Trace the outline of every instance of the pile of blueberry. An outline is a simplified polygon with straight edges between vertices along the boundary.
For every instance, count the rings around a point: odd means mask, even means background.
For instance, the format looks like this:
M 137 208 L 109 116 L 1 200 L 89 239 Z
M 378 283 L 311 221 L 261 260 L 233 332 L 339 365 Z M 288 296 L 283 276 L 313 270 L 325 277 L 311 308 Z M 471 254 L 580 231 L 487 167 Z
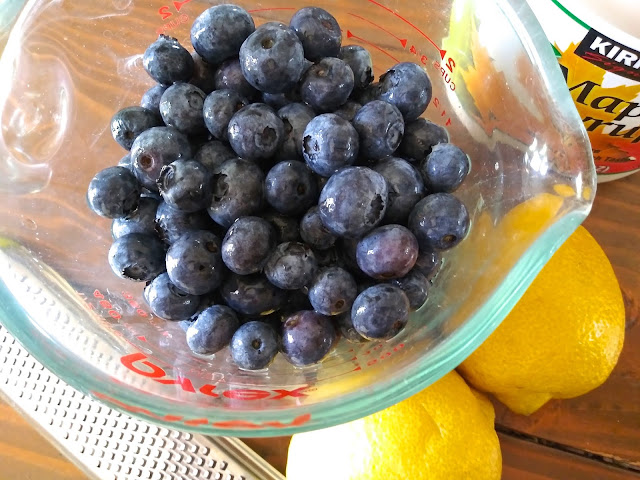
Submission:
M 212 355 L 228 345 L 234 362 L 241 368 L 253 370 L 267 367 L 279 351 L 296 367 L 321 362 L 341 336 L 352 342 L 392 338 L 406 326 L 410 312 L 422 306 L 439 264 L 439 252 L 456 246 L 468 233 L 469 217 L 465 207 L 452 193 L 466 177 L 470 167 L 467 155 L 449 142 L 446 130 L 420 117 L 429 105 L 432 87 L 425 71 L 415 63 L 399 63 L 374 82 L 370 52 L 357 45 L 341 46 L 341 30 L 335 18 L 322 8 L 306 7 L 294 14 L 289 25 L 271 21 L 255 29 L 253 18 L 239 6 L 221 5 L 209 8 L 196 19 L 191 29 L 192 55 L 176 39 L 161 35 L 144 53 L 143 66 L 157 84 L 144 93 L 140 106 L 127 107 L 115 114 L 110 125 L 114 139 L 129 152 L 117 166 L 104 169 L 89 182 L 88 203 L 97 214 L 113 219 L 109 264 L 119 277 L 148 283 L 143 294 L 155 316 L 185 323 L 188 346 L 197 354 Z

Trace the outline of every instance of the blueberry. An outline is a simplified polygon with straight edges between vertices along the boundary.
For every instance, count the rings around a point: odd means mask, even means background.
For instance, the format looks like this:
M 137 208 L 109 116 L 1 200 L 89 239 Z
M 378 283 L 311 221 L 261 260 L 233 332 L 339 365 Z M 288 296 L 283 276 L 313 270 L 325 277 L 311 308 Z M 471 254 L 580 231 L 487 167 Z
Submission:
M 221 284 L 226 272 L 221 256 L 221 241 L 213 232 L 201 230 L 187 232 L 176 240 L 170 247 L 166 255 L 166 262 L 167 272 L 172 283 L 185 292 L 195 295 L 202 295 L 215 289 Z
M 300 88 L 301 97 L 303 101 L 311 106 L 315 110 L 321 112 L 329 112 L 334 110 L 345 103 L 353 91 L 354 83 L 354 75 L 350 67 L 343 61 L 337 58 L 329 57 L 322 59 L 307 70 L 301 79 Z
M 336 316 L 336 325 L 339 332 L 342 338 L 346 339 L 350 343 L 363 343 L 369 341 L 363 337 L 355 330 L 351 317 L 351 312 L 349 311 L 342 314 Z
M 179 237 L 188 232 L 199 230 L 209 230 L 215 225 L 209 216 L 206 211 L 190 212 L 183 212 L 170 207 L 167 203 L 161 202 L 158 206 L 155 219 L 156 229 L 160 237 L 165 243 L 170 244 L 174 243 Z
M 214 66 L 207 63 L 195 52 L 192 55 L 194 63 L 194 68 L 192 76 L 189 81 L 189 83 L 196 86 L 206 94 L 210 93 L 216 89 L 215 82 L 215 75 L 217 70 Z
M 305 129 L 310 121 L 315 117 L 314 111 L 309 107 L 302 103 L 290 103 L 283 107 L 276 113 L 283 122 L 284 130 L 284 136 L 280 147 L 277 152 L 278 157 L 284 159 L 293 159 L 302 158 L 302 140 Z
M 239 368 L 247 370 L 259 370 L 268 367 L 273 361 L 279 350 L 280 343 L 277 335 L 274 329 L 269 325 L 263 322 L 257 321 L 251 321 L 239 327 L 233 336 L 230 345 L 230 350 L 232 358 L 235 363 Z
M 300 241 L 300 230 L 298 221 L 296 218 L 280 214 L 280 213 L 274 210 L 271 210 L 264 213 L 261 217 L 271 223 L 275 230 L 277 243 L 292 242 Z
M 442 264 L 442 260 L 438 251 L 430 249 L 421 248 L 413 270 L 422 273 L 428 281 L 432 280 L 438 272 Z
M 379 98 L 396 106 L 402 114 L 406 122 L 416 120 L 425 111 L 431 99 L 432 93 L 432 87 L 431 82 L 425 71 L 418 64 L 411 62 L 404 62 L 396 65 L 380 77 L 380 89 Z
M 222 258 L 226 266 L 232 271 L 240 275 L 245 275 L 261 272 L 271 252 L 276 247 L 276 232 L 272 225 L 265 219 L 253 216 L 248 216 L 240 218 L 233 223 L 225 235 L 222 245 Z
M 414 235 L 405 226 L 392 224 L 374 229 L 359 241 L 356 252 L 356 257 L 358 265 L 366 274 L 375 279 L 384 280 L 403 277 L 414 267 L 418 254 L 418 243 Z
M 288 361 L 292 364 L 299 367 L 319 363 L 330 351 L 337 339 L 337 335 L 330 319 L 314 311 L 300 311 L 288 317 L 284 323 L 282 337 L 282 351 Z
M 167 126 L 173 127 L 185 134 L 197 134 L 203 132 L 205 128 L 203 113 L 203 106 L 206 94 L 196 86 L 188 83 L 176 83 L 167 89 L 161 97 L 160 108 L 160 112 L 164 121 Z
M 110 127 L 112 135 L 115 141 L 125 149 L 130 150 L 134 142 L 140 134 L 154 127 L 162 125 L 162 119 L 154 112 L 138 106 L 132 106 L 121 109 L 111 119 Z
M 334 266 L 342 264 L 341 256 L 336 247 L 329 247 L 331 248 L 321 250 L 317 249 L 313 249 L 318 265 L 321 268 Z
M 370 102 L 378 99 L 380 92 L 380 84 L 377 82 L 375 82 L 362 89 L 355 88 L 351 96 L 351 100 L 355 101 L 359 104 L 364 105 Z
M 179 159 L 162 168 L 158 181 L 158 187 L 163 199 L 170 207 L 187 212 L 193 212 L 204 209 L 210 204 L 212 195 L 211 186 L 211 174 L 208 169 L 198 162 L 194 160 Z
M 213 140 L 202 145 L 197 151 L 193 159 L 199 162 L 212 172 L 221 166 L 225 161 L 236 157 L 236 154 L 225 144 L 217 140 Z
M 169 85 L 176 82 L 186 82 L 191 78 L 194 68 L 194 63 L 191 54 L 179 43 L 177 39 L 164 35 L 160 35 L 157 40 L 148 47 L 143 56 L 143 64 L 144 68 L 151 77 L 160 84 Z
M 362 105 L 354 101 L 347 101 L 346 103 L 334 111 L 335 114 L 350 122 L 354 119 L 357 113 L 362 106 Z
M 191 29 L 191 41 L 196 52 L 208 63 L 212 65 L 218 65 L 227 59 L 237 55 L 244 40 L 255 31 L 255 26 L 251 15 L 241 7 L 227 4 L 210 7 L 195 19 Z
M 197 318 L 189 327 L 186 333 L 187 344 L 193 353 L 204 355 L 210 355 L 214 354 L 229 344 L 233 335 L 240 325 L 239 321 L 234 311 L 228 307 L 221 305 L 215 305 L 206 309 L 199 314 Z
M 316 277 L 311 284 L 309 290 L 309 299 L 315 311 L 324 315 L 332 316 L 349 311 L 357 295 L 357 285 L 355 280 L 351 274 L 342 268 L 338 267 L 330 267 L 322 270 Z
M 283 93 L 293 88 L 299 80 L 305 66 L 303 47 L 295 33 L 284 26 L 272 23 L 263 25 L 247 38 L 240 49 L 239 57 L 242 71 L 247 81 L 254 87 L 262 92 L 275 93 Z
M 239 58 L 231 58 L 221 64 L 216 71 L 215 76 L 215 87 L 217 90 L 228 89 L 236 92 L 242 97 L 247 99 L 250 101 L 255 99 L 259 93 L 245 78 L 241 68 Z
M 121 158 L 117 165 L 118 166 L 124 167 L 133 172 L 133 168 L 132 161 L 130 153 L 127 153 L 126 155 Z
M 296 33 L 304 48 L 305 57 L 312 61 L 316 61 L 324 57 L 337 57 L 340 52 L 341 41 L 342 35 L 340 27 L 336 19 L 328 12 L 322 8 L 314 7 L 306 7 L 297 11 L 290 20 L 290 27 Z
M 390 283 L 402 289 L 408 298 L 411 310 L 414 311 L 418 309 L 426 302 L 428 295 L 428 289 L 429 283 L 426 277 L 419 271 L 414 269 L 402 278 L 393 280 Z
M 281 213 L 288 215 L 298 215 L 305 211 L 313 205 L 317 203 L 318 197 L 317 184 L 313 174 L 303 162 L 291 160 L 280 162 L 275 165 L 268 173 L 265 180 L 265 194 L 267 202 L 274 208 Z
M 377 160 L 393 154 L 400 144 L 404 133 L 404 122 L 400 111 L 394 106 L 383 101 L 375 100 L 368 103 L 361 108 L 354 117 L 353 124 L 359 135 L 360 139 L 360 155 L 372 160 Z
M 215 90 L 206 97 L 203 108 L 205 125 L 209 132 L 217 139 L 226 141 L 228 138 L 228 128 L 229 122 L 235 113 L 250 103 L 237 93 L 231 90 Z
M 357 160 L 359 149 L 359 140 L 357 131 L 350 122 L 337 115 L 329 113 L 318 116 L 311 120 L 304 131 L 302 146 L 303 157 L 313 171 L 322 176 L 329 177 L 341 168 L 352 165 Z
M 384 217 L 388 201 L 388 191 L 386 182 L 380 174 L 366 167 L 348 167 L 334 174 L 329 180 L 320 195 L 319 204 L 320 216 L 323 224 L 334 234 L 354 238 L 360 237 L 378 225 Z
M 141 190 L 141 186 L 129 169 L 121 166 L 114 166 L 102 170 L 96 174 L 90 182 L 87 193 L 87 200 L 90 207 L 96 214 L 109 218 L 115 218 L 124 217 L 134 212 L 138 207 Z
M 399 148 L 398 153 L 408 159 L 419 162 L 425 160 L 430 153 L 435 145 L 448 142 L 448 134 L 445 128 L 435 124 L 423 118 L 420 118 L 405 125 L 405 132 Z
M 156 235 L 155 224 L 156 213 L 159 203 L 157 199 L 142 196 L 139 200 L 138 208 L 128 216 L 114 219 L 111 229 L 113 238 L 115 239 L 131 233 L 139 233 L 151 235 Z
M 262 103 L 266 104 L 275 110 L 278 110 L 283 107 L 287 105 L 291 102 L 286 93 L 271 93 L 263 92 L 261 96 L 262 100 Z
M 226 304 L 238 313 L 251 316 L 259 315 L 264 316 L 278 310 L 285 305 L 287 298 L 287 292 L 278 288 L 268 281 L 263 274 L 243 275 L 230 274 L 219 290 Z
M 272 157 L 279 147 L 284 137 L 284 128 L 283 123 L 272 108 L 265 104 L 255 103 L 243 108 L 233 115 L 228 126 L 228 139 L 233 150 L 242 158 L 249 160 L 263 160 Z
M 419 171 L 412 165 L 403 159 L 392 157 L 380 161 L 371 168 L 381 174 L 386 180 L 389 192 L 388 197 L 388 204 L 384 220 L 389 223 L 405 224 L 411 211 L 417 202 L 421 200 L 426 194 L 424 183 Z
M 470 164 L 469 159 L 465 153 L 455 145 L 448 143 L 443 143 L 434 146 L 431 152 L 427 157 L 420 165 L 420 170 L 424 179 L 428 189 L 432 192 L 453 192 L 459 187 L 466 177 L 470 169 Z
M 167 89 L 168 87 L 164 85 L 158 84 L 148 89 L 143 95 L 141 99 L 140 106 L 152 112 L 160 118 L 160 101 L 163 94 Z
M 348 45 L 341 48 L 338 57 L 346 63 L 351 69 L 354 75 L 354 87 L 360 89 L 366 88 L 374 80 L 372 60 L 370 53 L 364 48 L 358 45 Z
M 300 233 L 302 240 L 311 246 L 316 249 L 322 250 L 330 248 L 335 244 L 337 237 L 326 228 L 323 223 L 320 216 L 319 207 L 316 205 L 307 211 L 300 222 Z
M 387 284 L 379 284 L 368 288 L 358 295 L 352 307 L 351 314 L 352 322 L 356 331 L 365 338 L 372 340 L 378 339 L 383 340 L 393 338 L 404 328 L 408 320 L 410 306 L 407 296 L 399 287 Z
M 409 217 L 408 226 L 417 239 L 421 250 L 430 250 L 434 249 L 445 250 L 453 247 L 463 240 L 468 232 L 470 224 L 469 216 L 465 205 L 454 196 L 448 193 L 436 193 L 426 197 L 415 206 Z
M 157 183 L 162 167 L 182 158 L 191 158 L 192 150 L 188 138 L 177 130 L 170 127 L 154 127 L 142 133 L 133 144 L 131 151 L 132 162 L 135 175 L 144 187 L 152 191 L 158 191 Z
M 318 268 L 314 253 L 310 247 L 302 243 L 296 242 L 287 242 L 278 245 L 269 257 L 265 265 L 264 270 L 266 276 L 270 282 L 279 288 L 287 290 L 294 290 L 302 288 L 308 285 L 313 280 Z
M 182 291 L 171 282 L 166 272 L 157 277 L 147 285 L 144 291 L 144 296 L 153 313 L 159 317 L 172 321 L 180 321 L 189 319 L 197 310 L 199 303 L 199 297 Z
M 229 227 L 237 219 L 243 216 L 248 216 L 259 212 L 263 208 L 264 188 L 264 175 L 260 168 L 252 161 L 237 158 L 228 160 L 217 169 L 213 171 L 212 189 L 213 193 L 211 204 L 208 209 L 209 214 L 213 220 L 223 227 Z
M 108 259 L 113 272 L 121 278 L 136 281 L 150 281 L 165 270 L 165 266 L 164 262 L 165 252 L 164 245 L 156 236 L 137 233 L 132 233 L 118 238 L 114 242 L 109 250 Z

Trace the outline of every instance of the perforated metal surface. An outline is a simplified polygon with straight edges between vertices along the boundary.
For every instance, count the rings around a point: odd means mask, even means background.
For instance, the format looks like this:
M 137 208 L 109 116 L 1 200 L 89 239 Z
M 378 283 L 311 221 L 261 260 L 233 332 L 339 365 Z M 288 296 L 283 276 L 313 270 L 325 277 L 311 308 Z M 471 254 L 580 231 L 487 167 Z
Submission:
M 141 479 L 162 480 L 202 479 L 223 480 L 282 480 L 283 476 L 237 439 L 218 437 L 206 437 L 155 426 L 113 410 L 75 390 L 50 372 L 26 352 L 18 342 L 0 325 L 0 393 L 15 407 L 34 422 L 47 437 L 92 478 L 115 480 Z

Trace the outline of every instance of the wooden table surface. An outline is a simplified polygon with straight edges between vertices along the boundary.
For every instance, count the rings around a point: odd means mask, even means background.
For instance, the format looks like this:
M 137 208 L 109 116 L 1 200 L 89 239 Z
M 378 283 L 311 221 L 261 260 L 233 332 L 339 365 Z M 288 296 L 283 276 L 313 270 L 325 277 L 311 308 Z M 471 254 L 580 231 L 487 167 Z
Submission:
M 528 417 L 515 415 L 496 402 L 497 422 L 504 460 L 503 480 L 640 480 L 640 202 L 640 174 L 600 186 L 593 210 L 585 225 L 603 247 L 614 267 L 625 297 L 627 320 L 627 338 L 619 363 L 610 378 L 604 385 L 588 394 L 575 399 L 550 402 L 538 412 Z M 23 480 L 45 478 L 49 480 L 73 480 L 87 478 L 59 453 L 11 408 L 0 401 L 0 479 Z M 247 439 L 247 443 L 283 472 L 289 437 L 257 440 Z

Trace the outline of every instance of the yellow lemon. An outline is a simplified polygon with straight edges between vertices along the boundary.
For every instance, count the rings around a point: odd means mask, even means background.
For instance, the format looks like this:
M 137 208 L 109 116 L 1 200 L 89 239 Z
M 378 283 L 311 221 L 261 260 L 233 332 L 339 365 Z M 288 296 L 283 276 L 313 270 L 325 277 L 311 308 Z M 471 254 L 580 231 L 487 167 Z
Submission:
M 625 315 L 623 299 L 615 274 L 604 252 L 588 231 L 581 226 L 558 250 L 539 274 L 521 299 L 497 329 L 457 370 L 476 388 L 491 393 L 516 413 L 531 414 L 552 398 L 572 398 L 586 393 L 600 385 L 607 379 L 616 363 L 623 345 L 625 325 Z
M 501 452 L 494 426 L 494 408 L 483 394 L 473 391 L 456 372 L 451 372 L 423 391 L 389 408 L 359 420 L 326 429 L 294 435 L 289 448 L 287 471 L 287 480 L 325 480 L 329 477 L 333 480 L 385 480 L 389 479 L 438 480 L 464 479 L 469 480 L 499 480 L 501 476 Z

